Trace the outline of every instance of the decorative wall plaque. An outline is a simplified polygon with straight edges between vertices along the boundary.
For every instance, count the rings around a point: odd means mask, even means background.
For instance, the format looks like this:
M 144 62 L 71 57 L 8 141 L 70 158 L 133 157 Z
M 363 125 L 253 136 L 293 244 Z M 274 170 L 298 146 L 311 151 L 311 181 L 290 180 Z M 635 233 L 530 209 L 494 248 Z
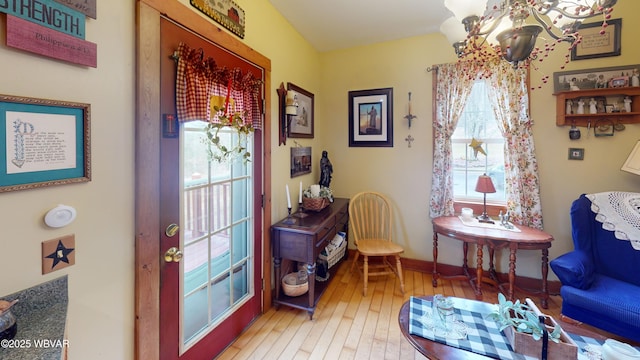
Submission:
M 213 0 L 190 0 L 190 4 L 224 27 L 226 28 L 241 38 L 244 38 L 245 24 L 245 16 L 244 12 L 234 1 L 228 0 L 217 1 Z

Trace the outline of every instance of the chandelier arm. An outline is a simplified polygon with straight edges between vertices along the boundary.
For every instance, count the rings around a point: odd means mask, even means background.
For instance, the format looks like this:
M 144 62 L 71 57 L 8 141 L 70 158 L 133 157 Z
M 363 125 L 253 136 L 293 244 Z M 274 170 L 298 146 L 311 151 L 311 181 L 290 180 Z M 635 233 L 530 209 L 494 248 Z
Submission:
M 564 36 L 559 36 L 555 34 L 552 30 L 553 26 L 548 25 L 544 19 L 540 17 L 540 15 L 536 12 L 532 12 L 534 17 L 542 26 L 549 35 L 556 40 L 560 40 L 564 41 L 573 42 L 574 39 L 570 40 L 569 40 Z

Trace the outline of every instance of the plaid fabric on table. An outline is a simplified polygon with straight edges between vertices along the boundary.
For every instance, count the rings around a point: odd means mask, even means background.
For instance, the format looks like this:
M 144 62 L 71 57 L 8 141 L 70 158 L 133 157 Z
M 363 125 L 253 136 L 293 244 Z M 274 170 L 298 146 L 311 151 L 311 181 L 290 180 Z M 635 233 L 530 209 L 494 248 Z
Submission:
M 425 326 L 421 320 L 424 316 L 431 317 L 432 311 L 432 305 L 430 301 L 411 296 L 409 314 L 409 333 L 434 341 L 496 359 L 513 360 L 532 360 L 537 358 L 527 356 L 513 352 L 508 340 L 499 329 L 498 323 L 490 319 L 486 319 L 486 313 L 473 312 L 464 309 L 454 308 L 456 318 L 467 325 L 467 338 L 461 340 L 449 339 L 435 335 L 433 330 L 429 326 Z M 578 354 L 578 359 L 588 359 L 584 354 L 587 345 L 593 350 L 599 351 L 602 345 L 601 341 L 591 338 L 573 334 L 569 334 L 579 347 Z

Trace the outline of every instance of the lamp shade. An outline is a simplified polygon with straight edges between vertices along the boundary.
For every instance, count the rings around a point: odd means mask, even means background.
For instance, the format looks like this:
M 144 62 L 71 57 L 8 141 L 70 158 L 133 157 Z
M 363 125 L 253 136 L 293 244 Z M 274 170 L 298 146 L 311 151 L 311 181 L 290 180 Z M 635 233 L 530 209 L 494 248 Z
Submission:
M 440 31 L 446 36 L 449 43 L 453 45 L 454 44 L 466 40 L 467 36 L 467 33 L 464 28 L 464 25 L 453 16 L 443 22 L 440 27 Z
M 490 177 L 485 174 L 479 176 L 477 182 L 475 190 L 476 192 L 485 193 L 493 193 L 497 192 L 492 181 Z

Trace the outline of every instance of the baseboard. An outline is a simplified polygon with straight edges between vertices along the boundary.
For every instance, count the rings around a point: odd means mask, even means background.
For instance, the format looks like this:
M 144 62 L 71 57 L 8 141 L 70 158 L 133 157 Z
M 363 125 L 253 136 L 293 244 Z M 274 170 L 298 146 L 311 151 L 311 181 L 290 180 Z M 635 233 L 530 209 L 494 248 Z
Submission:
M 430 274 L 433 272 L 433 262 L 429 261 L 413 259 L 402 257 L 401 260 L 403 268 L 409 270 Z M 517 286 L 521 288 L 535 289 L 539 289 L 542 287 L 542 283 L 541 279 L 526 277 L 518 275 L 516 281 Z M 462 274 L 462 266 L 458 266 L 438 263 L 438 272 L 444 275 L 453 275 Z M 550 295 L 559 295 L 561 284 L 559 281 L 549 281 L 547 283 Z M 501 282 L 508 282 L 508 274 L 502 273 L 498 273 L 497 275 Z M 349 249 L 349 259 L 352 260 L 355 255 L 355 249 Z M 469 268 L 470 273 L 475 273 L 475 268 Z

